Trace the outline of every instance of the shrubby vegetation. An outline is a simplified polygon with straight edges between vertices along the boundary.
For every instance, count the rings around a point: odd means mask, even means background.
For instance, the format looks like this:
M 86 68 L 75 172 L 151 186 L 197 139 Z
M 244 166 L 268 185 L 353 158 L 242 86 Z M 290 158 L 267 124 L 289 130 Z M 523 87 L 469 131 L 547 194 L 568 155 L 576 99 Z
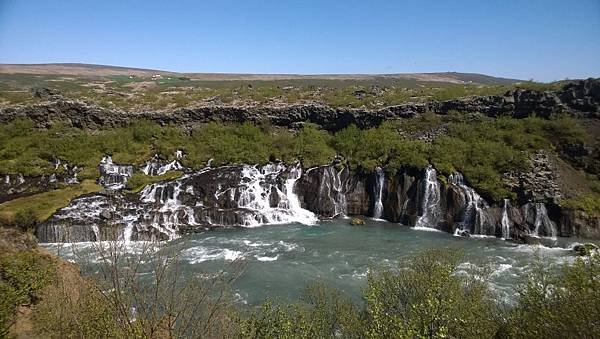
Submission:
M 67 163 L 85 168 L 80 178 L 94 178 L 97 174 L 96 167 L 103 154 L 112 154 L 115 162 L 141 165 L 156 153 L 171 158 L 177 149 L 185 152 L 184 165 L 196 168 L 203 167 L 211 158 L 213 165 L 237 164 L 241 163 L 262 164 L 275 159 L 291 162 L 299 160 L 307 167 L 330 163 L 337 155 L 355 170 L 372 171 L 377 165 L 391 172 L 404 166 L 422 168 L 431 162 L 442 176 L 457 171 L 464 173 L 470 184 L 487 197 L 494 200 L 510 197 L 510 193 L 503 185 L 501 178 L 502 173 L 527 169 L 527 153 L 542 149 L 558 149 L 586 142 L 586 134 L 574 119 L 566 117 L 543 119 L 532 117 L 524 119 L 499 118 L 495 119 L 474 114 L 468 115 L 454 113 L 447 116 L 425 114 L 417 118 L 387 122 L 376 128 L 363 131 L 352 125 L 334 134 L 328 133 L 311 124 L 307 124 L 297 132 L 266 125 L 208 123 L 188 131 L 172 126 L 161 127 L 149 121 L 138 121 L 126 127 L 90 132 L 58 125 L 44 131 L 34 130 L 30 121 L 20 120 L 0 127 L 0 173 L 22 173 L 26 175 L 38 175 L 53 172 L 52 162 L 55 156 Z M 419 135 L 439 134 L 432 143 L 419 140 Z
M 600 297 L 600 255 L 577 259 L 573 264 L 565 264 L 562 272 L 551 271 L 540 258 L 533 272 L 519 288 L 519 296 L 513 305 L 500 304 L 489 289 L 486 269 L 464 273 L 461 252 L 451 249 L 437 249 L 425 250 L 411 258 L 405 258 L 400 269 L 372 270 L 363 294 L 363 303 L 357 303 L 339 291 L 318 282 L 307 287 L 304 295 L 296 303 L 268 300 L 259 307 L 246 309 L 233 306 L 225 288 L 235 275 L 220 275 L 215 279 L 193 278 L 183 279 L 176 257 L 169 253 L 154 252 L 151 245 L 137 255 L 124 255 L 118 244 L 98 246 L 99 272 L 83 278 L 72 264 L 61 264 L 60 274 L 56 275 L 56 265 L 49 257 L 34 250 L 22 250 L 0 256 L 1 325 L 5 336 L 14 320 L 15 306 L 28 303 L 33 310 L 29 335 L 48 337 L 141 337 L 302 338 L 516 338 L 596 337 L 600 334 L 598 301 Z M 139 274 L 142 266 L 151 263 L 151 275 Z
M 564 207 L 582 211 L 586 212 L 589 216 L 596 216 L 600 215 L 600 195 L 592 193 L 575 198 L 571 199 L 568 199 L 563 202 Z
M 31 305 L 39 301 L 43 289 L 53 281 L 55 274 L 55 260 L 50 255 L 41 253 L 35 250 L 28 251 L 6 252 L 0 254 L 0 337 L 4 337 L 8 335 L 9 327 L 14 324 L 16 308 L 22 305 Z

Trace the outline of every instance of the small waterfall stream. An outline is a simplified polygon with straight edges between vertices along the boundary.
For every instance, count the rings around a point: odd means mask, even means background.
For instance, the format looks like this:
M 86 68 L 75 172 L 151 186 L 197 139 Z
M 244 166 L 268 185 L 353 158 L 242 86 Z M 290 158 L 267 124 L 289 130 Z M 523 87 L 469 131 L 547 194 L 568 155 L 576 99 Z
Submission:
M 150 224 L 151 227 L 168 236 L 170 240 L 178 237 L 178 229 L 180 225 L 179 218 L 180 211 L 185 211 L 187 206 L 183 205 L 179 200 L 179 195 L 182 191 L 181 189 L 182 183 L 181 179 L 176 181 L 161 183 L 156 183 L 148 186 L 143 189 L 140 194 L 140 201 L 153 204 L 158 207 L 154 213 L 145 217 L 151 219 Z
M 468 231 L 474 235 L 495 235 L 495 228 L 487 222 L 484 209 L 488 207 L 486 203 L 477 192 L 466 184 L 464 177 L 461 173 L 454 173 L 449 176 L 449 183 L 458 187 L 465 200 L 463 219 L 460 223 L 460 231 Z
M 100 173 L 99 183 L 108 188 L 113 189 L 120 189 L 124 187 L 126 182 L 133 174 L 133 166 L 127 165 L 120 165 L 114 164 L 111 156 L 107 155 L 101 161 L 98 168 Z
M 436 229 L 441 216 L 440 203 L 441 198 L 440 189 L 440 185 L 437 179 L 437 175 L 436 171 L 432 166 L 428 166 L 425 171 L 425 179 L 422 184 L 422 189 L 421 208 L 420 215 L 415 225 L 418 228 L 432 228 Z
M 509 203 L 509 199 L 504 199 L 504 201 L 501 220 L 502 232 L 502 238 L 506 240 L 506 239 L 510 239 L 510 226 L 511 228 L 510 220 L 508 214 L 508 208 L 510 207 Z
M 380 219 L 382 215 L 383 211 L 382 195 L 385 176 L 384 172 L 381 167 L 376 167 L 376 174 L 375 197 L 375 202 L 373 210 L 373 217 L 376 219 Z
M 333 216 L 340 216 L 347 217 L 347 200 L 343 188 L 344 184 L 341 178 L 342 170 L 338 171 L 332 166 L 326 166 L 324 169 L 320 187 L 320 196 L 327 196 L 331 202 L 334 208 Z
M 184 168 L 178 160 L 174 160 L 165 164 L 162 163 L 158 154 L 149 161 L 145 163 L 147 164 L 142 168 L 142 172 L 146 175 L 155 176 L 159 176 L 173 170 L 183 170 Z
M 542 230 L 543 234 L 552 238 L 556 238 L 557 232 L 556 226 L 554 222 L 550 220 L 547 214 L 547 210 L 545 204 L 537 202 L 539 203 L 535 203 L 535 214 L 534 229 L 531 236 L 539 237 Z

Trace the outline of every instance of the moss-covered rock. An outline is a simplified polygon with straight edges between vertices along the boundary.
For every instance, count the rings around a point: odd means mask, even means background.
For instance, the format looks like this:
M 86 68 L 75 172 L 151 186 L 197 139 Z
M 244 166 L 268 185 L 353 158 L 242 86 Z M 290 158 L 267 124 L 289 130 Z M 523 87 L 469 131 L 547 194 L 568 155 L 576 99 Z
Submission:
M 356 217 L 355 217 L 351 219 L 350 224 L 353 225 L 365 225 L 365 223 L 364 219 Z

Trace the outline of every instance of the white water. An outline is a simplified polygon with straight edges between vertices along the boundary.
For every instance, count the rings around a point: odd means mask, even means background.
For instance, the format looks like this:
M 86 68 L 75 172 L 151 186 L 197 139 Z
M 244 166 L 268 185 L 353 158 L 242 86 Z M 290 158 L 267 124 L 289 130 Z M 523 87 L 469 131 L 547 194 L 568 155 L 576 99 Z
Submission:
M 301 168 L 297 166 L 291 168 L 287 179 L 284 186 L 285 193 L 278 187 L 276 178 L 285 171 L 285 166 L 278 164 L 270 164 L 259 168 L 256 166 L 244 166 L 241 173 L 242 179 L 238 188 L 239 196 L 237 203 L 238 207 L 247 209 L 255 212 L 245 216 L 243 221 L 245 227 L 254 227 L 266 224 L 282 224 L 298 222 L 304 224 L 314 224 L 317 220 L 316 216 L 311 212 L 300 207 L 300 202 L 293 190 L 296 181 L 300 178 L 301 172 Z M 279 201 L 275 207 L 271 206 L 271 197 L 273 193 Z
M 473 235 L 495 235 L 495 231 L 493 227 L 486 227 L 487 225 L 485 214 L 483 209 L 488 207 L 486 203 L 476 191 L 467 185 L 462 174 L 460 173 L 454 173 L 449 176 L 449 183 L 459 187 L 465 200 L 464 215 L 461 224 L 461 230 L 468 230 Z
M 133 175 L 133 167 L 126 165 L 118 165 L 113 163 L 112 157 L 107 155 L 108 156 L 103 157 L 101 161 L 99 166 L 101 170 L 101 175 L 100 182 L 106 187 L 114 189 L 118 189 L 123 188 L 128 179 Z
M 181 170 L 184 168 L 178 160 L 174 160 L 164 165 L 160 165 L 160 159 L 158 155 L 156 155 L 149 161 L 148 161 L 142 171 L 146 175 L 159 176 L 164 174 L 170 171 Z M 182 151 L 177 151 L 175 157 L 178 159 L 182 157 L 182 153 L 177 153 Z
M 421 210 L 421 214 L 416 223 L 415 228 L 436 228 L 439 220 L 441 211 L 439 206 L 440 200 L 440 186 L 437 179 L 436 170 L 431 166 L 426 167 L 426 173 L 425 177 Z
M 141 202 L 160 204 L 158 213 L 154 213 L 151 222 L 151 226 L 169 237 L 169 239 L 174 239 L 178 237 L 179 221 L 179 212 L 186 207 L 179 201 L 178 197 L 181 192 L 181 180 L 168 183 L 156 183 L 144 188 L 140 194 Z
M 384 171 L 379 166 L 376 169 L 376 176 L 377 174 L 375 192 L 376 194 L 374 207 L 373 212 L 373 217 L 376 219 L 380 219 L 382 215 L 383 211 L 383 207 L 382 198 L 383 188 L 385 177 Z
M 324 168 L 323 177 L 321 178 L 320 191 L 320 196 L 326 196 L 329 198 L 334 207 L 334 211 L 333 216 L 347 216 L 347 202 L 345 194 L 343 191 L 343 183 L 341 179 L 342 170 L 338 171 L 337 172 L 333 166 L 328 166 Z M 328 191 L 326 195 L 324 193 L 324 191 Z
M 505 239 L 510 239 L 510 229 L 511 225 L 510 224 L 510 220 L 508 214 L 509 203 L 509 199 L 504 199 L 504 203 L 502 213 L 501 223 L 502 227 L 502 238 Z
M 540 228 L 544 228 L 543 229 L 548 237 L 548 235 L 552 238 L 556 238 L 557 232 L 555 223 L 549 219 L 545 205 L 546 204 L 540 203 L 535 203 L 535 215 L 534 230 L 532 234 L 533 236 L 538 237 L 540 234 Z

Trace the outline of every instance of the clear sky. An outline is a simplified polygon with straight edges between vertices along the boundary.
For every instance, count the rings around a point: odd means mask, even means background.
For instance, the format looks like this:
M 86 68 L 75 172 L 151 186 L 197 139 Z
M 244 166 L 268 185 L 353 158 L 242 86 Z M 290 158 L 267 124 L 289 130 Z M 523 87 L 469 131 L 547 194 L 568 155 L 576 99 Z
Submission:
M 567 78 L 600 77 L 600 0 L 524 0 L 520 1 L 504 0 L 445 1 L 313 0 L 296 1 L 274 0 L 153 1 L 71 0 L 41 1 L 19 0 L 0 0 L 0 63 L 78 62 L 151 68 L 176 71 L 254 73 L 391 73 L 451 71 L 482 73 L 499 76 L 547 81 Z

